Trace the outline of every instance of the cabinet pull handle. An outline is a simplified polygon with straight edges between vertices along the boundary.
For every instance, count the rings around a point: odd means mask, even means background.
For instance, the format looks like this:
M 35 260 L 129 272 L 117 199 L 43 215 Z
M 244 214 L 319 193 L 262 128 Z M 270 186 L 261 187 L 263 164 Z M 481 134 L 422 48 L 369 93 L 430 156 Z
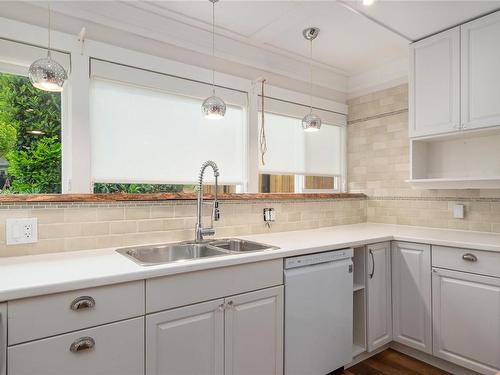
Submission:
M 374 255 L 372 249 L 369 249 L 369 253 L 371 257 L 372 261 L 372 269 L 370 274 L 369 275 L 370 278 L 373 278 L 375 271 L 375 266 Z
M 220 311 L 224 310 L 225 306 L 225 304 L 223 303 L 218 306 L 218 310 Z
M 478 260 L 476 256 L 475 255 L 470 253 L 467 253 L 463 255 L 462 258 L 464 260 L 472 262 L 476 262 Z
M 227 307 L 229 308 L 233 308 L 234 306 L 234 304 L 232 300 L 231 300 L 227 302 Z
M 94 349 L 95 345 L 95 340 L 91 337 L 82 337 L 73 342 L 70 347 L 70 351 L 73 353 L 77 353 L 85 351 Z
M 95 299 L 89 296 L 80 296 L 82 297 L 78 297 L 72 301 L 70 306 L 71 310 L 76 311 L 94 308 L 96 304 Z

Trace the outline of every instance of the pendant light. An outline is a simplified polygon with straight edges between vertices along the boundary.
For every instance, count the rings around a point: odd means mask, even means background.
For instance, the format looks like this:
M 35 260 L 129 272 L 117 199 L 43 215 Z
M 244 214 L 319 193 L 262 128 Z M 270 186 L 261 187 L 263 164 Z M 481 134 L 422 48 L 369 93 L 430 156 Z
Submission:
M 308 114 L 302 119 L 302 126 L 304 131 L 309 132 L 313 132 L 318 131 L 321 127 L 321 118 L 312 112 L 312 88 L 313 84 L 312 75 L 312 43 L 314 39 L 318 36 L 320 29 L 316 27 L 310 27 L 303 30 L 303 34 L 304 38 L 310 42 L 310 97 L 310 110 Z
M 212 96 L 205 99 L 202 105 L 202 112 L 205 118 L 212 119 L 220 119 L 224 117 L 226 110 L 226 105 L 222 99 L 215 95 L 215 71 L 213 68 L 212 73 Z M 212 57 L 215 58 L 215 3 L 220 0 L 209 0 L 212 4 Z
M 29 78 L 33 86 L 44 91 L 55 92 L 62 92 L 64 83 L 68 78 L 66 70 L 57 62 L 51 58 L 51 10 L 49 4 L 48 11 L 48 40 L 47 57 L 39 59 L 32 63 L 29 69 Z

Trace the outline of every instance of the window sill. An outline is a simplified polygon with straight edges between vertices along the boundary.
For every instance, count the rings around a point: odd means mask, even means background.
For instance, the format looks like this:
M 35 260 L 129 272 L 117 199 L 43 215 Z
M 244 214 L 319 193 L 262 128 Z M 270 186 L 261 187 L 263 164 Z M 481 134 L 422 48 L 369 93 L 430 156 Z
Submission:
M 122 194 L 53 194 L 23 195 L 19 194 L 5 195 L 0 195 L 0 203 L 17 202 L 105 202 L 128 201 L 159 201 L 182 200 L 197 200 L 196 193 L 164 193 L 142 194 L 130 194 L 124 193 Z M 366 194 L 354 193 L 247 193 L 229 194 L 225 193 L 218 196 L 220 200 L 293 200 L 343 199 L 356 198 L 362 199 L 366 198 Z M 204 194 L 204 199 L 213 199 L 213 195 Z

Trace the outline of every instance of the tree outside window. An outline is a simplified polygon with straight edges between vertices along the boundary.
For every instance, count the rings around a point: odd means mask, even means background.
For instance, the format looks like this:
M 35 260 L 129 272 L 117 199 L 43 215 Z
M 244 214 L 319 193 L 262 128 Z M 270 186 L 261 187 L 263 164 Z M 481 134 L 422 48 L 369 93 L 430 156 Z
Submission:
M 0 166 L 0 188 L 3 193 L 61 193 L 61 94 L 42 91 L 33 87 L 27 77 L 4 73 L 0 73 L 0 156 L 7 162 Z

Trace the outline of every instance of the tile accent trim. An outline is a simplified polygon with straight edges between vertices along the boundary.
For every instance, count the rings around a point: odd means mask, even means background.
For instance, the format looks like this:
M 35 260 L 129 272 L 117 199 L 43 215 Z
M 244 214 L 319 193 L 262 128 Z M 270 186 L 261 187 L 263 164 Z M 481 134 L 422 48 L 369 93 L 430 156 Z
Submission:
M 404 108 L 404 109 L 388 112 L 375 115 L 354 120 L 348 121 L 348 125 L 350 125 L 362 122 L 378 119 L 408 112 L 408 108 Z

